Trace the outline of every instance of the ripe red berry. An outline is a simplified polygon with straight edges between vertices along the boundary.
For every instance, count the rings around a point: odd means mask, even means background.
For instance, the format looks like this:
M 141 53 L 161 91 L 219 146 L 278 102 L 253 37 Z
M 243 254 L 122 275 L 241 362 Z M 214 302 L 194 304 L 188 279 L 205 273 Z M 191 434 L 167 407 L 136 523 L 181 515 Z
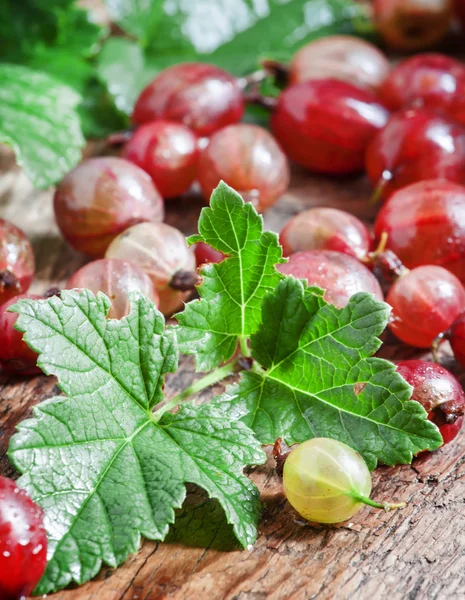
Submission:
M 134 109 L 133 121 L 136 125 L 160 119 L 166 119 L 180 122 L 189 127 L 199 136 L 208 136 L 219 129 L 231 124 L 239 122 L 244 112 L 244 102 L 242 92 L 236 79 L 223 70 L 216 66 L 202 63 L 184 63 L 169 67 L 158 74 L 152 82 L 141 92 Z
M 384 231 L 388 234 L 387 247 L 395 253 L 406 267 L 411 268 L 422 265 L 433 264 L 442 266 L 456 275 L 461 281 L 465 283 L 465 187 L 443 180 L 429 180 L 412 184 L 394 192 L 378 213 L 374 228 L 375 235 L 378 240 Z
M 454 322 L 451 327 L 448 335 L 453 352 L 456 359 L 464 368 L 465 366 L 465 312 L 462 312 Z
M 341 210 L 323 207 L 306 210 L 292 217 L 282 230 L 280 234 L 280 242 L 283 248 L 285 257 L 295 252 L 306 250 L 335 250 L 361 259 L 365 258 L 370 250 L 371 240 L 366 226 L 356 216 Z
M 197 266 L 207 263 L 218 263 L 222 261 L 225 257 L 223 253 L 211 247 L 210 245 L 203 242 L 199 242 L 195 244 L 194 248 Z
M 455 438 L 463 424 L 463 416 L 465 408 L 465 395 L 461 385 L 451 373 L 439 364 L 418 360 L 405 360 L 397 363 L 397 370 L 402 376 L 413 388 L 411 399 L 420 403 L 428 413 L 428 419 L 438 426 L 445 444 L 451 441 Z
M 134 291 L 138 291 L 151 300 L 158 306 L 159 298 L 150 279 L 146 273 L 136 265 L 124 260 L 106 258 L 91 262 L 79 269 L 67 282 L 67 289 L 79 288 L 90 289 L 95 295 L 100 291 L 107 295 L 113 303 L 108 314 L 109 318 L 121 319 L 129 313 L 129 294 Z
M 460 123 L 465 124 L 465 65 L 457 60 L 442 54 L 430 53 L 417 55 L 403 61 L 394 67 L 382 86 L 380 90 L 380 95 L 384 102 L 390 109 L 395 110 L 408 106 L 425 107 L 448 115 Z
M 32 247 L 24 232 L 7 220 L 0 219 L 0 305 L 12 297 L 25 292 L 29 287 L 33 279 L 35 268 L 35 262 Z
M 313 171 L 332 174 L 342 174 L 362 171 L 366 147 L 378 130 L 386 124 L 389 114 L 387 110 L 379 101 L 374 93 L 359 88 L 346 82 L 333 79 L 321 79 L 290 86 L 280 94 L 276 108 L 271 117 L 271 128 L 278 141 L 287 155 L 298 164 Z
M 427 109 L 407 109 L 394 114 L 384 128 L 373 138 L 366 151 L 366 169 L 368 176 L 374 187 L 378 187 L 385 199 L 395 190 L 415 182 L 435 178 L 441 178 L 458 183 L 465 183 L 465 128 L 445 116 L 439 115 Z
M 462 312 L 465 305 L 465 291 L 459 280 L 450 272 L 439 266 L 425 265 L 408 271 L 398 279 L 391 288 L 385 301 L 392 306 L 392 318 L 388 326 L 400 340 L 414 347 L 427 348 L 431 346 L 435 338 L 441 333 L 447 331 L 458 315 Z
M 161 221 L 164 215 L 163 200 L 153 184 L 149 175 L 137 166 L 126 160 L 114 157 L 101 157 L 85 160 L 69 173 L 65 177 L 57 187 L 54 199 L 54 206 L 56 221 L 63 235 L 73 247 L 94 257 L 102 256 L 111 240 L 131 225 L 144 221 Z
M 27 298 L 38 300 L 40 296 L 31 294 L 15 296 L 0 306 L 0 363 L 3 368 L 10 372 L 17 373 L 21 375 L 31 375 L 41 373 L 40 368 L 36 366 L 38 356 L 23 340 L 23 334 L 15 329 L 14 325 L 17 319 L 17 314 L 8 312 L 8 308 L 20 300 Z
M 139 166 L 150 175 L 157 189 L 164 198 L 169 198 L 177 196 L 187 191 L 191 186 L 197 174 L 197 166 L 199 155 L 198 138 L 189 128 L 179 123 L 161 120 L 140 125 L 123 150 L 123 157 Z
M 383 295 L 378 281 L 370 271 L 354 257 L 339 252 L 328 250 L 312 250 L 292 254 L 287 263 L 278 266 L 278 270 L 285 275 L 291 275 L 297 278 L 306 280 L 310 286 L 317 286 L 325 290 L 324 300 L 339 307 L 344 307 L 356 292 L 368 292 L 374 294 L 376 298 L 383 300 Z
M 288 162 L 284 154 L 274 139 L 268 131 L 256 125 L 244 124 L 230 126 L 219 131 L 212 136 L 207 147 L 203 151 L 200 158 L 198 170 L 198 180 L 205 198 L 209 200 L 212 192 L 222 180 L 235 189 L 246 201 L 250 201 L 259 211 L 264 211 L 276 202 L 288 188 L 290 177 Z
M 184 235 L 177 229 L 163 223 L 141 223 L 126 230 L 112 242 L 107 250 L 106 257 L 115 259 L 122 258 L 130 261 L 149 276 L 160 298 L 159 310 L 166 315 L 170 315 L 182 307 L 197 282 L 195 253 L 193 249 L 188 247 Z
M 31 500 L 24 490 L 19 489 L 14 481 L 0 476 L 0 600 L 15 600 L 30 595 L 44 573 L 46 565 L 47 538 L 43 522 L 43 510 Z
M 300 83 L 311 80 L 329 78 L 341 80 L 371 91 L 376 91 L 389 73 L 390 65 L 386 56 L 372 44 L 354 36 L 344 35 L 334 35 L 317 39 L 303 46 L 293 57 L 289 67 L 290 84 Z
M 379 32 L 384 39 L 392 48 L 403 51 L 416 51 L 430 47 L 443 39 L 448 32 L 451 20 L 451 0 L 434 0 L 430 1 L 420 0 L 374 0 L 373 6 L 374 10 L 374 21 Z

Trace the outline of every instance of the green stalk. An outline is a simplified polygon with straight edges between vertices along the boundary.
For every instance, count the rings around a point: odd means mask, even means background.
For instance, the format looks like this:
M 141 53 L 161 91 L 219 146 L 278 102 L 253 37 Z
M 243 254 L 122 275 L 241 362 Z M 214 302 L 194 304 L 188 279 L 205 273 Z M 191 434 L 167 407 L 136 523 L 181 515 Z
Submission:
M 356 500 L 372 507 L 385 510 L 387 512 L 394 509 L 404 508 L 407 504 L 406 502 L 396 503 L 381 503 L 373 501 L 372 499 L 361 494 L 357 494 L 356 492 L 350 492 L 349 495 Z
M 251 357 L 251 351 L 247 343 L 248 338 L 241 336 L 240 339 L 240 348 L 242 353 L 244 357 Z
M 237 372 L 238 364 L 237 360 L 226 364 L 214 370 L 198 380 L 197 381 L 170 400 L 152 415 L 159 421 L 163 413 L 173 408 L 191 396 L 216 383 L 222 380 L 233 373 Z

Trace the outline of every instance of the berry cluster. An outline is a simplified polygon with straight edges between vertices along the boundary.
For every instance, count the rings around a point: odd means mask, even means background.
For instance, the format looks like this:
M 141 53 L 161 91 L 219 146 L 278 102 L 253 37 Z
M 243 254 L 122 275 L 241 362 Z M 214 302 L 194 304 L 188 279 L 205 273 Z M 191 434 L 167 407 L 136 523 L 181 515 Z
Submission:
M 403 343 L 427 349 L 441 336 L 449 339 L 457 360 L 465 367 L 465 82 L 465 65 L 449 57 L 430 53 L 406 59 L 393 68 L 379 50 L 367 42 L 346 36 L 333 36 L 310 43 L 295 55 L 285 73 L 286 84 L 278 97 L 262 103 L 271 108 L 270 130 L 240 122 L 250 93 L 247 83 L 212 65 L 196 63 L 176 65 L 161 72 L 140 94 L 133 112 L 134 129 L 119 156 L 86 159 L 59 183 L 54 200 L 56 222 L 67 242 L 93 259 L 70 278 L 66 287 L 102 291 L 113 301 L 109 318 L 121 318 L 128 313 L 128 293 L 137 289 L 156 303 L 166 316 L 180 310 L 197 282 L 196 264 L 222 261 L 225 255 L 201 243 L 190 249 L 182 232 L 164 223 L 164 201 L 188 191 L 196 183 L 206 199 L 222 179 L 263 212 L 285 194 L 290 178 L 288 159 L 313 172 L 337 176 L 365 171 L 373 186 L 376 198 L 384 201 L 371 233 L 365 224 L 351 214 L 331 208 L 316 208 L 296 214 L 280 232 L 280 242 L 289 261 L 278 269 L 324 289 L 327 301 L 343 308 L 354 293 L 364 291 L 386 299 L 392 308 L 391 330 Z M 34 257 L 30 243 L 22 231 L 7 221 L 0 220 L 0 362 L 6 370 L 28 376 L 37 372 L 36 357 L 13 326 L 16 318 L 7 308 L 25 295 L 34 276 Z M 413 387 L 412 398 L 424 405 L 430 419 L 437 424 L 446 444 L 456 436 L 464 420 L 465 394 L 454 376 L 437 363 L 412 360 L 398 363 L 397 370 Z M 395 46 L 415 49 L 418 42 L 431 42 L 430 35 L 440 36 L 450 17 L 449 10 L 439 10 L 431 29 L 428 13 L 415 33 L 395 26 L 400 13 L 405 24 L 414 0 L 392 0 L 389 13 L 382 12 L 389 2 L 373 3 L 380 31 Z M 27 529 L 35 534 L 33 551 L 43 559 L 46 543 L 31 502 L 0 479 L 0 498 L 16 494 L 33 525 Z M 352 456 L 364 498 L 346 496 L 345 514 L 349 516 L 370 492 L 369 476 Z M 285 485 L 292 498 L 295 475 L 292 461 L 286 462 Z M 29 593 L 36 577 L 32 578 L 10 594 Z M 270 61 L 261 73 L 266 77 L 279 71 Z M 317 487 L 307 490 L 310 496 L 320 497 Z M 465 16 L 465 4 L 458 2 L 458 10 Z

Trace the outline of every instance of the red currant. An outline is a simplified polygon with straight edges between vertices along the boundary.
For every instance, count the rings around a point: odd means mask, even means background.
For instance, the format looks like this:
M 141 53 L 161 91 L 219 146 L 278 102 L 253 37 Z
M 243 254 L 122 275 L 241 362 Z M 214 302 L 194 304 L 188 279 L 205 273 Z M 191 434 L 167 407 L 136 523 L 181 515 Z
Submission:
M 378 31 L 387 43 L 393 48 L 404 51 L 415 51 L 430 47 L 443 39 L 448 32 L 451 20 L 451 0 L 403 0 L 374 0 L 374 18 Z
M 443 180 L 429 180 L 412 184 L 394 192 L 378 214 L 374 228 L 375 236 L 379 239 L 383 231 L 388 234 L 387 247 L 395 253 L 406 267 L 411 268 L 422 265 L 433 264 L 445 267 L 457 276 L 461 281 L 465 281 L 465 187 Z
M 145 272 L 150 278 L 160 298 L 160 310 L 166 315 L 170 315 L 181 307 L 190 294 L 197 280 L 195 255 L 193 249 L 188 247 L 184 235 L 174 227 L 161 223 L 142 223 L 128 229 L 114 240 L 110 245 L 106 254 L 107 258 L 125 258 Z
M 23 375 L 31 375 L 41 373 L 40 368 L 36 366 L 38 355 L 32 350 L 28 346 L 23 340 L 23 334 L 15 329 L 14 325 L 17 319 L 17 314 L 8 312 L 8 308 L 20 300 L 25 298 L 36 299 L 41 299 L 41 297 L 36 295 L 20 295 L 12 298 L 0 306 L 0 363 L 7 371 L 17 373 Z
M 455 320 L 450 329 L 449 334 L 450 343 L 456 359 L 464 368 L 465 366 L 465 312 L 462 312 L 459 317 Z
M 231 124 L 239 122 L 244 112 L 244 100 L 238 81 L 225 71 L 213 65 L 201 63 L 184 63 L 169 67 L 156 76 L 154 80 L 141 92 L 134 109 L 133 121 L 136 125 L 159 119 L 166 119 L 180 122 L 194 130 L 200 136 L 208 136 L 219 129 Z
M 338 209 L 321 207 L 307 210 L 293 216 L 280 233 L 280 242 L 283 248 L 283 254 L 287 256 L 297 251 L 322 249 L 329 250 L 334 250 L 348 254 L 360 259 L 365 258 L 370 250 L 371 241 L 369 232 L 364 224 L 356 217 L 351 214 Z
M 402 376 L 413 388 L 411 399 L 420 403 L 428 413 L 428 419 L 438 426 L 445 444 L 451 441 L 455 438 L 463 424 L 463 416 L 465 408 L 465 395 L 461 385 L 451 373 L 439 364 L 418 360 L 405 360 L 397 363 L 397 370 Z
M 111 240 L 128 227 L 142 221 L 162 221 L 164 212 L 163 200 L 151 181 L 150 176 L 137 166 L 126 160 L 114 157 L 101 157 L 85 160 L 68 174 L 58 186 L 54 198 L 55 217 L 62 234 L 73 247 L 94 257 L 102 256 Z
M 91 262 L 80 269 L 67 281 L 67 289 L 79 288 L 88 289 L 97 294 L 100 290 L 113 302 L 108 314 L 109 318 L 121 319 L 129 313 L 129 294 L 134 291 L 138 291 L 151 300 L 158 306 L 159 298 L 150 279 L 146 273 L 137 266 L 125 260 L 105 258 Z
M 207 263 L 218 263 L 222 261 L 225 257 L 223 253 L 211 247 L 210 245 L 203 242 L 199 242 L 195 244 L 194 248 L 197 266 Z
M 384 128 L 376 135 L 367 148 L 366 157 L 366 170 L 371 183 L 377 187 L 384 197 L 388 197 L 393 191 L 414 182 L 436 178 L 442 178 L 458 183 L 465 182 L 465 128 L 445 116 L 439 115 L 427 109 L 409 109 L 394 114 Z
M 274 139 L 269 132 L 259 126 L 247 124 L 239 124 L 230 126 L 219 131 L 212 136 L 207 147 L 203 151 L 200 158 L 198 172 L 198 180 L 206 199 L 210 198 L 211 194 L 222 179 L 242 195 L 245 201 L 249 201 L 260 211 L 264 211 L 276 202 L 287 189 L 290 181 L 290 174 L 287 159 Z
M 302 47 L 292 58 L 289 75 L 291 84 L 300 83 L 311 80 L 318 79 L 331 78 L 345 81 L 371 91 L 376 91 L 389 73 L 390 65 L 385 55 L 372 44 L 354 36 L 344 35 L 335 35 L 317 39 Z
M 47 541 L 46 533 L 43 523 L 43 512 L 15 482 L 0 475 L 0 600 L 17 600 L 22 597 L 30 595 L 44 573 L 46 565 Z
M 432 53 L 423 54 L 409 58 L 394 67 L 381 88 L 380 93 L 383 100 L 393 111 L 413 104 L 417 107 L 424 107 L 448 114 L 457 121 L 465 124 L 465 66 L 458 61 L 445 55 Z
M 306 280 L 310 286 L 317 286 L 325 290 L 324 298 L 328 302 L 338 307 L 344 307 L 356 292 L 368 292 L 383 301 L 383 295 L 378 281 L 370 271 L 354 257 L 339 252 L 328 250 L 314 250 L 294 253 L 289 258 L 287 263 L 278 266 L 278 270 L 285 275 L 291 275 L 297 278 Z
M 189 128 L 179 123 L 160 120 L 144 124 L 138 128 L 123 150 L 123 157 L 139 166 L 151 176 L 156 187 L 164 198 L 169 198 L 177 196 L 187 191 L 191 186 L 196 176 L 199 155 L 198 138 Z
M 439 266 L 424 265 L 407 272 L 398 279 L 391 288 L 385 301 L 392 306 L 392 318 L 388 326 L 400 340 L 414 347 L 427 348 L 431 346 L 434 340 L 439 334 L 448 330 L 450 326 L 462 311 L 465 305 L 465 291 L 460 281 L 450 272 Z
M 365 150 L 368 144 L 378 130 L 386 124 L 389 112 L 381 104 L 373 93 L 359 88 L 346 82 L 333 79 L 321 79 L 290 86 L 279 96 L 276 108 L 271 118 L 271 129 L 287 155 L 298 164 L 313 171 L 332 174 L 342 174 L 355 172 L 363 170 Z
M 24 292 L 28 289 L 33 279 L 35 268 L 34 254 L 30 243 L 24 232 L 8 221 L 0 218 L 0 304 L 12 297 Z

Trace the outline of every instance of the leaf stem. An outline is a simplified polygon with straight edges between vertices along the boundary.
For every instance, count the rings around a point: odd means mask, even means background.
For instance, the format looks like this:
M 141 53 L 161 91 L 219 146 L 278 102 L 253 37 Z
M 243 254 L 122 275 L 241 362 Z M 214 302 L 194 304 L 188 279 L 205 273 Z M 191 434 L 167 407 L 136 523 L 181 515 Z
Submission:
M 191 396 L 220 381 L 233 373 L 237 372 L 238 366 L 238 360 L 226 364 L 212 371 L 195 382 L 190 386 L 174 397 L 166 403 L 158 410 L 153 414 L 159 418 L 165 412 L 173 408 Z
M 240 337 L 240 348 L 243 355 L 243 356 L 248 357 L 246 358 L 251 357 L 251 351 L 247 343 L 247 338 L 245 337 Z
M 382 509 L 388 512 L 394 509 L 405 508 L 407 504 L 406 502 L 396 503 L 389 503 L 387 502 L 381 503 L 374 501 L 370 498 L 361 494 L 355 492 L 351 492 L 350 496 L 358 501 L 375 508 Z

